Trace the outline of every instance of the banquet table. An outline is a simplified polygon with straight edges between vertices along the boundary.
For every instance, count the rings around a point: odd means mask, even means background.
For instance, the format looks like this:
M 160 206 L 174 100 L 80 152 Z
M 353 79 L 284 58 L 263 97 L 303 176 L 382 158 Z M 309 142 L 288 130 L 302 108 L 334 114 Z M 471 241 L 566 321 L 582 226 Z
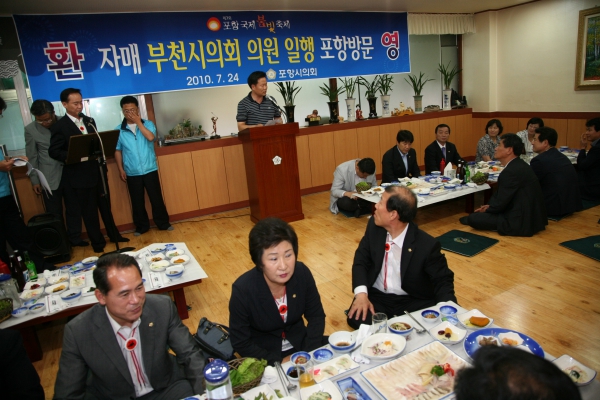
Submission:
M 383 399 L 373 388 L 370 384 L 365 381 L 360 373 L 367 370 L 380 365 L 388 361 L 377 362 L 371 361 L 370 364 L 361 364 L 359 369 L 348 375 L 331 378 L 334 383 L 350 376 L 357 382 L 372 400 Z M 417 334 L 414 330 L 409 336 L 404 350 L 400 355 L 400 357 L 409 353 L 434 341 L 435 339 L 427 333 Z M 592 400 L 600 398 L 600 383 L 596 378 L 589 385 L 578 387 L 583 400 Z M 467 362 L 472 363 L 463 346 L 464 340 L 459 343 L 445 346 Z M 469 311 L 459 306 L 453 302 L 444 302 L 428 309 L 438 310 L 443 305 L 452 305 L 458 309 L 458 314 Z M 410 314 L 426 328 L 429 329 L 438 323 L 429 324 L 425 323 L 421 317 L 420 310 Z M 285 393 L 281 380 L 278 380 L 270 385 L 273 389 L 277 389 Z M 290 396 L 296 399 L 301 399 L 299 388 L 289 392 Z M 323 347 L 333 351 L 333 358 L 350 353 L 340 353 L 335 351 L 328 345 Z M 550 361 L 554 360 L 556 357 L 545 352 L 545 358 Z M 290 361 L 282 365 L 284 372 L 292 365 Z M 454 399 L 453 395 L 444 399 Z M 494 323 L 491 327 L 499 328 Z M 468 334 L 473 330 L 468 330 Z
M 137 258 L 142 255 L 150 255 L 150 249 L 167 245 L 164 243 L 154 243 L 134 253 L 142 271 L 142 275 L 146 292 L 156 294 L 172 292 L 180 319 L 188 319 L 188 313 L 184 289 L 186 287 L 201 283 L 203 279 L 209 277 L 205 272 L 184 243 L 173 243 L 174 246 L 185 251 L 185 255 L 189 256 L 190 260 L 185 266 L 185 271 L 181 278 L 170 281 L 166 276 L 158 283 L 152 282 L 148 262 L 143 258 Z M 59 298 L 55 299 L 61 309 L 50 313 L 46 308 L 42 312 L 35 314 L 29 314 L 19 318 L 12 317 L 0 324 L 0 329 L 12 329 L 19 330 L 22 336 L 27 353 L 31 361 L 38 361 L 42 359 L 43 354 L 35 327 L 46 322 L 79 314 L 88 309 L 98 302 L 94 294 L 82 298 L 74 304 L 67 304 Z M 85 276 L 86 286 L 93 286 L 93 271 L 86 271 Z M 48 297 L 40 297 L 40 301 L 45 301 Z
M 418 194 L 417 208 L 423 207 L 441 202 L 460 197 L 467 196 L 467 199 L 465 207 L 465 212 L 470 213 L 474 212 L 474 197 L 475 193 L 485 191 L 491 188 L 489 184 L 485 183 L 474 187 L 467 187 L 463 186 L 463 188 L 458 190 L 448 190 L 444 193 L 436 196 L 430 195 L 423 196 Z M 361 198 L 374 204 L 380 201 L 381 196 L 378 194 L 355 194 L 356 197 Z

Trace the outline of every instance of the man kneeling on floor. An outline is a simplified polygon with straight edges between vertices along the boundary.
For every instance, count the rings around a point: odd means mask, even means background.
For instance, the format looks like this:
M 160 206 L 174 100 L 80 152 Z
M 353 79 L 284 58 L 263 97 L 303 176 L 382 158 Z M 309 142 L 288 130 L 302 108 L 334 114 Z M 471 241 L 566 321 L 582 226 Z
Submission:
M 362 214 L 370 213 L 372 205 L 372 203 L 357 197 L 356 184 L 360 182 L 366 182 L 373 186 L 377 186 L 376 173 L 376 168 L 374 160 L 370 158 L 364 158 L 362 159 L 350 160 L 339 165 L 334 172 L 334 178 L 330 192 L 330 210 L 333 214 L 337 214 L 340 210 L 354 213 L 354 217 L 358 217 Z
M 352 268 L 352 283 L 355 297 L 348 313 L 347 323 L 357 330 L 361 323 L 371 324 L 372 314 L 381 312 L 387 314 L 388 318 L 403 314 L 405 310 L 410 312 L 431 306 L 444 301 L 457 301 L 454 291 L 453 278 L 454 274 L 449 268 L 445 257 L 442 253 L 439 241 L 423 231 L 413 222 L 417 211 L 417 198 L 411 190 L 405 187 L 388 186 L 377 204 L 375 214 L 368 222 L 365 234 L 356 251 Z
M 65 325 L 62 352 L 55 387 L 54 399 L 127 399 L 139 398 L 157 400 L 180 399 L 203 393 L 202 383 L 205 355 L 198 347 L 187 328 L 182 322 L 169 296 L 146 294 L 139 266 L 134 258 L 123 254 L 110 254 L 100 258 L 93 274 L 96 287 L 95 295 L 100 302 Z M 169 348 L 175 353 L 175 357 L 169 353 Z

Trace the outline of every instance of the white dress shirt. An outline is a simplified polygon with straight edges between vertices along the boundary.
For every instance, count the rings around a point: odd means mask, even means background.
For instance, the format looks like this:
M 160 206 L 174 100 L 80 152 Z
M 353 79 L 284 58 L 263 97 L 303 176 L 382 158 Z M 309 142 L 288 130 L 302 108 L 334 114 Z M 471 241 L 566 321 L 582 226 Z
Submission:
M 74 117 L 67 113 L 66 115 L 75 123 L 78 128 L 82 133 L 83 134 L 88 134 L 87 128 L 84 123 L 83 120 L 78 118 Z
M 107 309 L 105 308 L 108 317 L 116 337 L 117 341 L 125 359 L 135 388 L 136 397 L 140 397 L 153 391 L 144 367 L 143 362 L 140 333 L 138 329 L 142 319 L 139 319 L 133 323 L 131 327 L 126 326 L 122 326 L 112 318 Z M 126 341 L 131 335 L 132 330 L 134 331 L 133 336 L 131 336 L 137 340 L 137 344 L 133 351 L 129 351 L 126 347 Z M 137 366 L 134 361 L 132 355 L 129 353 L 135 353 L 135 357 L 139 362 Z M 121 335 L 126 338 L 122 339 Z

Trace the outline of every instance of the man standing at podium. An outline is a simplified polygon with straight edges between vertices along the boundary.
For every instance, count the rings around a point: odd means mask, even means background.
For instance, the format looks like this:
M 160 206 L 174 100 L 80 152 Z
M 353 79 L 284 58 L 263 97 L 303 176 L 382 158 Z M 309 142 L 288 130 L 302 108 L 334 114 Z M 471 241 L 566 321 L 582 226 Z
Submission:
M 65 205 L 68 209 L 73 202 L 79 205 L 85 226 L 93 248 L 95 252 L 103 252 L 106 242 L 104 237 L 100 230 L 98 214 L 97 187 L 100 182 L 98 163 L 94 158 L 83 162 L 64 165 L 62 179 L 65 185 Z M 85 116 L 79 116 L 83 108 L 82 96 L 79 89 L 69 88 L 61 91 L 60 100 L 67 113 L 51 127 L 52 134 L 48 154 L 54 159 L 64 163 L 67 159 L 70 137 L 93 132 L 95 127 L 93 119 Z
M 267 95 L 267 80 L 265 72 L 259 71 L 255 71 L 250 74 L 247 81 L 252 91 L 238 103 L 236 119 L 239 131 L 252 127 L 258 127 L 273 124 L 273 122 L 269 123 L 269 121 L 274 121 L 275 124 L 283 124 L 279 107 L 272 101 L 272 97 Z

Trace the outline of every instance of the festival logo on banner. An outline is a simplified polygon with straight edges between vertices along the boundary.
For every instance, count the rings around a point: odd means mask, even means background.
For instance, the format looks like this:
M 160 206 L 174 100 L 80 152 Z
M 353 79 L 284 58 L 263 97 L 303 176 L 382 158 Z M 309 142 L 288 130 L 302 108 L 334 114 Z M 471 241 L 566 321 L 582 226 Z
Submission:
M 269 79 L 279 81 L 410 72 L 410 65 L 406 13 L 268 12 L 227 12 L 219 13 L 190 12 L 184 13 L 98 14 L 76 15 L 14 15 L 33 97 L 57 100 L 59 92 L 67 87 L 76 86 L 82 89 L 86 98 L 170 91 L 244 84 L 248 75 L 255 70 L 265 70 Z

